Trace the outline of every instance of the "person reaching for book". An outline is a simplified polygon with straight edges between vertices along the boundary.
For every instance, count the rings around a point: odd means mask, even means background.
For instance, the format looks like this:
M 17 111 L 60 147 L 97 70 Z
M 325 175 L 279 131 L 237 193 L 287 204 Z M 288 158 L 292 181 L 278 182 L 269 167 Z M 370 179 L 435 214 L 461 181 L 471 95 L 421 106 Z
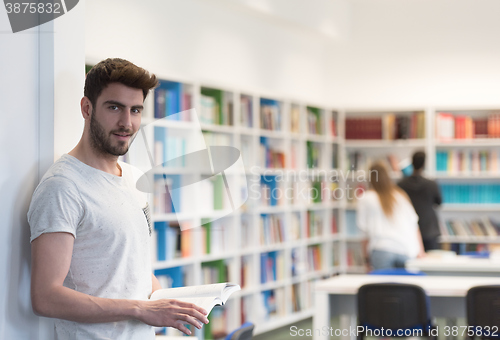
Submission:
M 368 239 L 367 250 L 371 266 L 375 269 L 404 268 L 405 260 L 425 255 L 418 225 L 418 217 L 406 193 L 393 183 L 384 164 L 378 161 L 369 168 L 369 189 L 358 199 L 357 208 L 357 221 L 358 228 L 365 232 Z
M 81 139 L 75 148 L 55 162 L 42 178 L 33 195 L 28 214 L 31 233 L 32 264 L 31 269 L 31 299 L 34 312 L 40 316 L 55 318 L 55 339 L 155 339 L 154 326 L 176 328 L 187 334 L 191 334 L 185 323 L 201 328 L 203 323 L 208 323 L 207 311 L 192 303 L 169 299 L 153 301 L 148 296 L 162 287 L 152 273 L 150 254 L 151 222 L 145 194 L 136 190 L 136 181 L 141 174 L 133 167 L 117 160 L 119 156 L 125 154 L 140 126 L 143 103 L 149 91 L 158 84 L 156 76 L 123 59 L 116 58 L 103 60 L 90 70 L 85 81 L 84 96 L 81 101 L 81 110 L 85 123 Z

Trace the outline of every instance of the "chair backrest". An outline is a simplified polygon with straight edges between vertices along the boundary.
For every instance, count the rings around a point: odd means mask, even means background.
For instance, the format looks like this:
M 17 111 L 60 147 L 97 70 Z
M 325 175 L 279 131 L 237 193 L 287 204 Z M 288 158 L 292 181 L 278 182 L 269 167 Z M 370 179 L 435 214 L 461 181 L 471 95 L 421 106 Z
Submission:
M 226 340 L 251 340 L 253 336 L 253 330 L 255 326 L 253 323 L 247 322 L 243 324 L 237 329 L 228 335 L 225 339 Z
M 479 326 L 483 327 L 487 326 L 491 327 L 496 326 L 498 327 L 497 335 L 500 331 L 500 285 L 491 285 L 487 286 L 476 286 L 468 290 L 466 298 L 467 308 L 467 321 L 469 326 Z
M 389 269 L 379 269 L 373 270 L 368 274 L 373 275 L 404 275 L 419 276 L 423 276 L 427 275 L 423 272 L 419 271 L 411 271 L 404 268 L 391 268 Z
M 425 336 L 430 324 L 429 300 L 424 290 L 419 286 L 411 284 L 395 283 L 376 283 L 374 284 L 367 284 L 360 287 L 357 294 L 358 314 L 358 324 L 372 329 L 378 329 L 382 328 L 394 330 L 399 329 L 422 329 Z

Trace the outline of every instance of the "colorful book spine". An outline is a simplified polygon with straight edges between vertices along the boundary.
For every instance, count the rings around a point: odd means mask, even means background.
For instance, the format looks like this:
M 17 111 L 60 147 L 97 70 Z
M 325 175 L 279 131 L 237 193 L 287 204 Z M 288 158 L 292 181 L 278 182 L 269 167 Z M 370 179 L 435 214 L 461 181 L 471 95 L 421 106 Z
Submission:
M 496 204 L 500 203 L 500 184 L 496 183 L 469 184 L 465 183 L 447 183 L 445 184 L 441 183 L 440 188 L 444 203 L 459 204 Z
M 282 130 L 282 118 L 281 107 L 279 102 L 271 99 L 261 98 L 260 101 L 260 114 L 261 128 L 269 130 L 280 131 Z
M 162 288 L 176 288 L 185 286 L 184 274 L 183 267 L 178 266 L 180 267 L 176 267 L 160 269 L 154 271 L 155 276 L 160 280 L 166 282 L 161 278 L 165 278 L 169 284 L 162 284 Z

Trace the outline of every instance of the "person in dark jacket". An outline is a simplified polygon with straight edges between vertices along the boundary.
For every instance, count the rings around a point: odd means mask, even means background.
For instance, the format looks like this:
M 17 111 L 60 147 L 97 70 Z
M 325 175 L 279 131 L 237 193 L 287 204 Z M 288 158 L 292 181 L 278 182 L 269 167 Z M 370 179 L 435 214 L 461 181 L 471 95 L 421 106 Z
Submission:
M 413 174 L 401 180 L 398 185 L 406 192 L 410 199 L 419 218 L 418 222 L 422 237 L 425 251 L 436 249 L 441 249 L 438 240 L 440 232 L 437 215 L 434 208 L 440 205 L 442 201 L 440 190 L 436 182 L 422 177 L 426 156 L 424 152 L 418 151 L 412 156 Z

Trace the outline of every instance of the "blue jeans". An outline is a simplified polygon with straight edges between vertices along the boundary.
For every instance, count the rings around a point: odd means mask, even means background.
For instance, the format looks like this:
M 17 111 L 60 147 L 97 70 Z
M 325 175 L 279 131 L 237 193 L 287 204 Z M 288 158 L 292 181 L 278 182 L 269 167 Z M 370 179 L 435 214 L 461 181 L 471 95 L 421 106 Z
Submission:
M 373 250 L 370 255 L 370 261 L 373 269 L 380 269 L 401 268 L 405 268 L 405 261 L 409 259 L 408 256 L 390 252 L 378 250 Z

